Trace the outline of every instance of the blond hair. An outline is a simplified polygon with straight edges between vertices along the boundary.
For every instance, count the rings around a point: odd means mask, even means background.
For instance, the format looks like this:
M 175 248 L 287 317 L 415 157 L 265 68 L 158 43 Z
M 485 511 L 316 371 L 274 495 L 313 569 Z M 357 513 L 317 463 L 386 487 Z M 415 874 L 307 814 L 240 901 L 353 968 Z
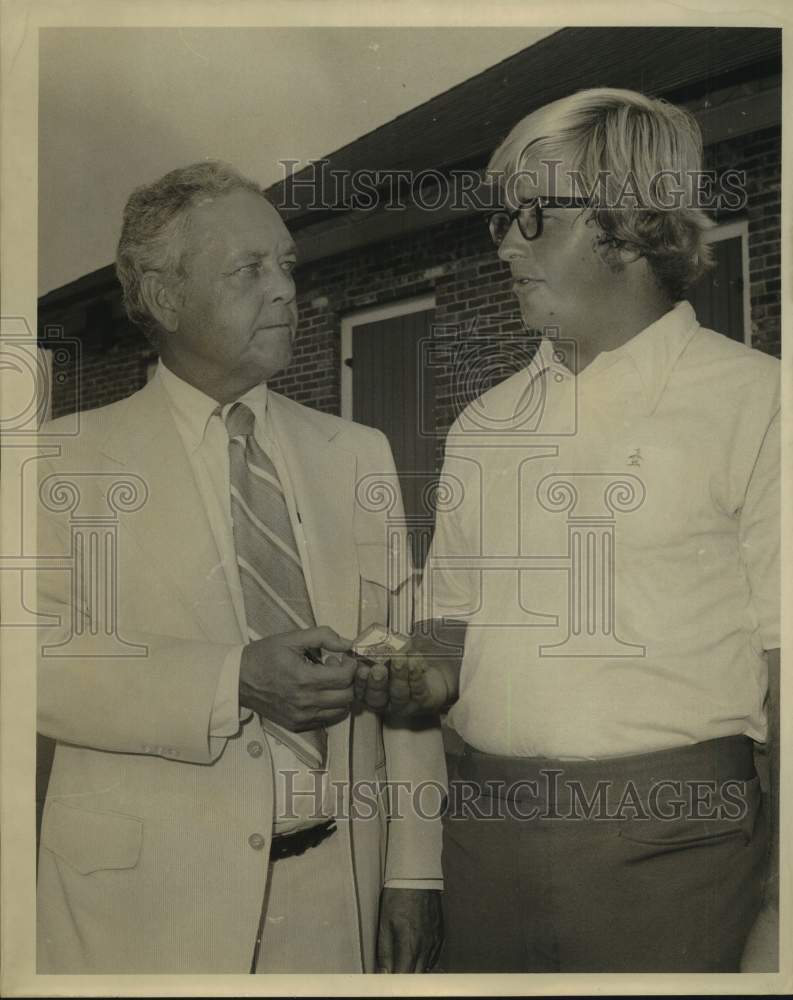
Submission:
M 528 159 L 559 163 L 560 158 L 584 190 L 575 192 L 592 198 L 591 218 L 601 230 L 604 242 L 628 249 L 647 260 L 657 283 L 674 301 L 682 297 L 684 290 L 696 282 L 710 265 L 710 251 L 703 235 L 712 224 L 697 203 L 698 181 L 702 159 L 702 139 L 698 124 L 689 113 L 664 101 L 627 90 L 598 88 L 583 90 L 537 109 L 518 123 L 491 157 L 488 172 L 510 176 L 525 170 Z

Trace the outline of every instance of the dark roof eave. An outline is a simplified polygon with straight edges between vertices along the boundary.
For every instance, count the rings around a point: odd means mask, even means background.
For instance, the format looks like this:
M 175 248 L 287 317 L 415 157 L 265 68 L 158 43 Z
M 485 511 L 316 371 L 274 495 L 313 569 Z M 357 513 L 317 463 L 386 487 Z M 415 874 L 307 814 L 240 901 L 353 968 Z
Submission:
M 51 308 L 60 310 L 66 309 L 74 303 L 80 303 L 84 301 L 86 293 L 90 293 L 92 297 L 96 297 L 105 292 L 114 292 L 119 290 L 119 284 L 114 264 L 109 264 L 62 286 L 53 289 L 38 299 L 39 311 L 45 311 Z
M 781 62 L 781 30 L 772 28 L 628 27 L 588 28 L 565 28 L 328 155 L 328 171 L 449 169 L 452 165 L 486 158 L 517 120 L 538 106 L 584 87 L 607 86 L 635 89 L 652 94 L 664 94 L 768 59 Z M 267 188 L 268 195 L 289 223 L 307 213 L 316 188 L 306 187 L 289 194 L 293 180 L 304 181 L 313 177 L 310 167 Z

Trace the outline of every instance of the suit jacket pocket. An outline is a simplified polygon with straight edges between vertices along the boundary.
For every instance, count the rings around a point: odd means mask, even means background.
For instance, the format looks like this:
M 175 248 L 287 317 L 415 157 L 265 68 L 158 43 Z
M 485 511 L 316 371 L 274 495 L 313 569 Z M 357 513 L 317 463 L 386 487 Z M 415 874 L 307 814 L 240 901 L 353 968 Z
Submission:
M 69 805 L 54 799 L 48 803 L 45 809 L 41 839 L 41 847 L 51 852 L 82 874 L 87 875 L 100 870 L 134 868 L 140 856 L 142 840 L 142 821 L 135 817 L 118 813 L 93 811 Z

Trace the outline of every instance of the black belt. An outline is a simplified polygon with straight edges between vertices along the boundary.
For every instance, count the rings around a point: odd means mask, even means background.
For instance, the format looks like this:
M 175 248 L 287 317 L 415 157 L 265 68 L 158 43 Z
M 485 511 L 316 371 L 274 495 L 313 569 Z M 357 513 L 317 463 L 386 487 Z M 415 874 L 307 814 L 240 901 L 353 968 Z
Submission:
M 271 862 L 290 857 L 302 855 L 307 850 L 318 845 L 335 833 L 337 828 L 334 820 L 330 819 L 324 823 L 308 828 L 301 829 L 291 833 L 274 836 L 272 841 L 269 858 Z

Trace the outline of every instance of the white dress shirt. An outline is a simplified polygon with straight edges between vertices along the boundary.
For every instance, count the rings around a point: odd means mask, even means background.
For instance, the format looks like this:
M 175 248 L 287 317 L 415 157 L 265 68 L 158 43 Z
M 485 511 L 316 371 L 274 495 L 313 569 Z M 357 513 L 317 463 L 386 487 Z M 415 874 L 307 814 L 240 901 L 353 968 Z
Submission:
M 180 435 L 190 461 L 222 563 L 242 635 L 248 634 L 233 535 L 230 498 L 228 436 L 217 402 L 174 374 L 160 361 L 154 376 L 162 381 Z M 280 835 L 318 824 L 315 800 L 320 797 L 322 816 L 333 816 L 334 792 L 327 782 L 327 771 L 310 772 L 288 747 L 265 733 L 272 760 L 274 788 L 274 833 Z M 295 533 L 302 532 L 299 513 L 288 469 L 267 417 L 267 385 L 261 384 L 240 397 L 254 413 L 254 436 L 277 469 Z M 252 712 L 239 706 L 238 697 L 240 661 L 243 645 L 229 652 L 221 674 L 210 722 L 210 735 L 225 737 L 236 735 L 241 720 L 249 719 Z M 443 889 L 442 879 L 389 878 L 384 885 L 390 888 Z M 299 794 L 287 798 L 283 775 L 289 772 L 295 774 L 291 787 Z
M 690 304 L 683 302 L 617 350 L 602 353 L 576 377 L 563 363 L 568 344 L 544 340 L 532 364 L 480 398 L 463 412 L 449 432 L 443 476 L 447 491 L 427 564 L 417 618 L 456 618 L 468 623 L 458 698 L 447 719 L 466 742 L 485 752 L 502 755 L 596 758 L 661 750 L 734 734 L 765 740 L 767 671 L 763 650 L 779 646 L 779 362 L 699 326 Z
M 160 360 L 154 377 L 160 379 L 166 391 L 175 422 L 191 464 L 221 560 L 242 634 L 248 635 L 244 603 L 234 543 L 230 501 L 228 434 L 217 402 L 173 373 Z M 275 794 L 274 831 L 277 835 L 322 822 L 314 807 L 315 798 L 321 800 L 322 816 L 329 815 L 327 771 L 318 776 L 304 765 L 288 747 L 269 734 L 265 734 L 272 759 Z M 210 734 L 229 738 L 239 730 L 240 719 L 250 718 L 251 712 L 239 706 L 238 697 L 241 646 L 228 653 L 219 682 L 210 723 Z M 267 385 L 262 383 L 240 397 L 254 413 L 254 436 L 277 469 L 295 532 L 300 530 L 300 520 L 286 465 L 267 419 Z M 292 788 L 299 792 L 287 804 L 284 774 L 289 772 L 296 773 Z

